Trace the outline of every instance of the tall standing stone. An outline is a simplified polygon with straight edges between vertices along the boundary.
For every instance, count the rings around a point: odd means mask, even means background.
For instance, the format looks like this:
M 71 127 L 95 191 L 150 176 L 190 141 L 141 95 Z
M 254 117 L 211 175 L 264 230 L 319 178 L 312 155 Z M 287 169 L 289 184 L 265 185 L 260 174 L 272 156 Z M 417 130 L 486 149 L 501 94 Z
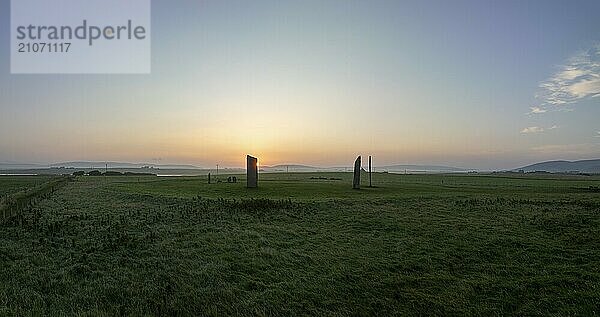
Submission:
M 372 187 L 372 158 L 373 157 L 369 156 L 369 162 L 368 160 L 369 168 L 368 166 L 369 170 L 369 187 Z
M 247 188 L 254 188 L 258 187 L 258 166 L 257 162 L 258 162 L 257 158 L 247 155 Z
M 353 189 L 360 189 L 361 160 L 361 156 L 358 156 L 354 164 L 354 170 L 353 185 Z

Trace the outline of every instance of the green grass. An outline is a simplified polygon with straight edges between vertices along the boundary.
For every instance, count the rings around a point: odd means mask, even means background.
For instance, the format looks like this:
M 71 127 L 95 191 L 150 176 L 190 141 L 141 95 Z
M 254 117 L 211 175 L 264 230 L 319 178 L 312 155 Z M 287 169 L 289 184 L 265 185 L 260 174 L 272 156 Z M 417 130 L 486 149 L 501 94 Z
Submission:
M 19 213 L 24 209 L 30 207 L 37 202 L 50 196 L 61 187 L 65 185 L 74 178 L 70 177 L 57 177 L 45 178 L 45 182 L 38 184 L 35 182 L 26 183 L 29 187 L 23 190 L 4 196 L 0 201 L 0 222 L 4 221 L 11 218 L 15 215 Z
M 48 181 L 53 176 L 0 176 L 0 200 L 4 197 L 13 194 L 42 184 Z
M 367 174 L 363 173 L 363 188 L 359 191 L 351 190 L 352 173 L 293 173 L 289 174 L 260 174 L 260 187 L 256 189 L 245 189 L 245 176 L 238 175 L 238 183 L 214 183 L 209 185 L 206 177 L 150 177 L 114 178 L 115 186 L 123 192 L 173 197 L 190 198 L 199 196 L 207 198 L 247 198 L 292 199 L 302 201 L 318 201 L 342 199 L 355 201 L 374 200 L 389 198 L 418 197 L 429 195 L 451 197 L 469 197 L 473 195 L 489 195 L 493 197 L 537 197 L 547 195 L 554 197 L 558 194 L 585 199 L 593 196 L 587 195 L 589 186 L 600 185 L 600 177 L 558 176 L 553 178 L 509 177 L 486 175 L 403 175 L 379 173 L 373 174 L 373 184 L 377 188 L 368 188 Z M 313 179 L 319 177 L 327 178 L 327 180 Z M 226 180 L 226 176 L 221 176 L 220 180 Z
M 374 175 L 376 188 L 350 190 L 350 174 L 263 174 L 259 189 L 245 189 L 243 177 L 238 184 L 207 184 L 205 177 L 175 178 L 139 177 L 82 177 L 0 227 L 0 314 L 59 314 L 209 315 L 347 315 L 595 315 L 600 307 L 600 194 L 588 190 L 589 186 L 599 186 L 600 179 L 592 177 L 515 178 L 468 175 Z M 343 180 L 315 180 L 310 177 L 341 178 Z

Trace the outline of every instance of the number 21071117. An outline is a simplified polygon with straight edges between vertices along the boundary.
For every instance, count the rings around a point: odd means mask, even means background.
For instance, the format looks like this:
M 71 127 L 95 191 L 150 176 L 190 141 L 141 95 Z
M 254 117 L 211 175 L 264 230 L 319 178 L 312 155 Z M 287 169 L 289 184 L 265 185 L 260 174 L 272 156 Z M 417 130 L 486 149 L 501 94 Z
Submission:
M 22 42 L 17 44 L 17 48 L 19 53 L 68 53 L 71 43 L 26 43 Z

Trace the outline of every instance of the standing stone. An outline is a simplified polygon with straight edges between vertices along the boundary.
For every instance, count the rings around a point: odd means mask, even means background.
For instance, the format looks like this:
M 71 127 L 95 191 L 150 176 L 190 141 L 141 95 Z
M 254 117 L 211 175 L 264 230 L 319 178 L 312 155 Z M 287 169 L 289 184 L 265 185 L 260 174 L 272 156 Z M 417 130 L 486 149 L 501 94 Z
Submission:
M 258 187 L 258 166 L 257 162 L 258 162 L 257 158 L 247 155 L 247 188 L 254 188 Z
M 371 168 L 372 162 L 372 158 L 373 157 L 369 156 L 369 163 L 368 161 L 369 165 L 369 187 L 372 187 L 372 166 Z
M 353 189 L 360 189 L 361 163 L 361 156 L 358 156 L 354 164 L 354 172 L 353 185 Z
M 211 173 L 208 173 L 208 184 L 211 184 Z

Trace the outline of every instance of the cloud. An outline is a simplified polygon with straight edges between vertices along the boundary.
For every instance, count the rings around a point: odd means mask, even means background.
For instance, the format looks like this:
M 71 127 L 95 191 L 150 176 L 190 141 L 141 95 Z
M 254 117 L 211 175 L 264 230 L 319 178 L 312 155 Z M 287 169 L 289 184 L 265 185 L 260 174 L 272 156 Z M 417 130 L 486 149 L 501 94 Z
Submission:
M 523 134 L 538 133 L 544 132 L 545 130 L 544 128 L 535 126 L 531 126 L 533 127 L 527 127 L 521 130 L 522 135 Z
M 595 136 L 596 138 L 600 138 L 600 131 L 597 131 Z
M 539 114 L 546 113 L 547 111 L 546 109 L 539 107 L 533 106 L 535 107 L 530 107 L 530 111 L 531 110 L 528 114 Z
M 524 134 L 529 134 L 545 132 L 546 131 L 558 129 L 560 127 L 557 125 L 552 125 L 552 126 L 547 128 L 536 126 L 527 127 L 521 130 L 521 133 Z
M 579 53 L 567 60 L 566 65 L 563 65 L 560 70 L 551 77 L 540 84 L 540 90 L 536 96 L 540 102 L 540 106 L 531 108 L 533 113 L 542 113 L 540 112 L 533 112 L 534 108 L 544 110 L 548 107 L 553 106 L 562 106 L 575 103 L 581 100 L 600 96 L 600 44 L 597 44 L 588 50 Z

